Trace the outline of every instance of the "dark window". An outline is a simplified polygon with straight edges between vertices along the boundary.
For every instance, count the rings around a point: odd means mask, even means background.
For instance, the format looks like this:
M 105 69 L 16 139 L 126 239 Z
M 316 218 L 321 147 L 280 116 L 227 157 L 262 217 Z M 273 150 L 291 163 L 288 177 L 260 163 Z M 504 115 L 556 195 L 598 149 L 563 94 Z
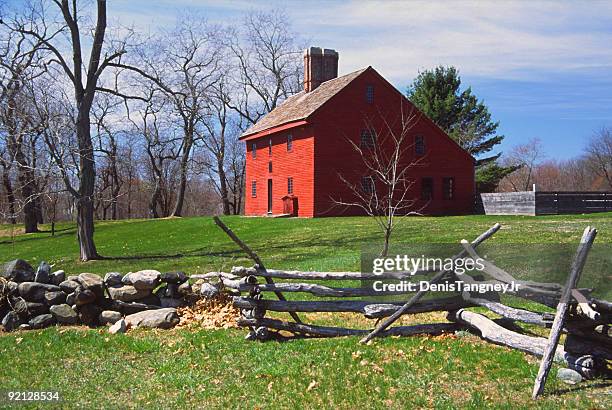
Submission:
M 415 152 L 417 156 L 421 156 L 425 155 L 425 141 L 423 136 L 418 134 L 415 138 Z
M 287 151 L 292 151 L 292 135 L 288 135 L 287 138 Z
M 288 187 L 288 194 L 293 194 L 293 179 L 294 178 L 290 177 L 287 179 Z
M 433 178 L 427 177 L 421 179 L 421 199 L 426 200 L 432 200 L 433 198 Z
M 272 139 L 269 139 L 269 155 L 272 155 Z
M 447 177 L 443 178 L 443 198 L 447 200 L 451 200 L 454 199 L 454 178 L 452 177 Z
M 270 160 L 269 165 L 268 167 L 269 169 L 270 174 L 272 171 L 272 163 Z
M 376 136 L 372 131 L 365 129 L 361 131 L 360 140 L 360 146 L 363 148 L 374 148 L 375 144 Z
M 252 158 L 255 159 L 256 157 L 256 152 L 257 150 L 256 143 L 252 143 Z
M 367 194 L 372 194 L 374 191 L 374 184 L 373 180 L 371 176 L 365 176 L 361 178 L 361 183 L 362 191 Z
M 372 104 L 374 100 L 374 89 L 373 85 L 367 85 L 366 90 L 366 102 L 370 104 Z
M 256 197 L 257 195 L 257 188 L 256 181 L 252 181 L 251 188 L 251 193 L 252 197 Z

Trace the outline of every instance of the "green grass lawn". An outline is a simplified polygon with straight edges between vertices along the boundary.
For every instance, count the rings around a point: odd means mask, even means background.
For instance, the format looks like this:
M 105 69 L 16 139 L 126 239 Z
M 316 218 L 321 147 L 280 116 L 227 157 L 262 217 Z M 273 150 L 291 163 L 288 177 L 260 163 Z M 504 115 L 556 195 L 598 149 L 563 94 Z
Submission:
M 554 370 L 543 398 L 534 403 L 529 399 L 538 364 L 534 358 L 502 347 L 492 346 L 474 337 L 414 338 L 388 338 L 363 347 L 356 338 L 259 343 L 243 341 L 244 330 L 209 330 L 133 331 L 126 335 L 110 336 L 102 329 L 54 328 L 0 335 L 0 387 L 5 390 L 60 390 L 64 407 L 145 407 L 316 408 L 320 407 L 435 408 L 608 408 L 612 407 L 612 392 L 610 383 L 600 380 L 569 387 L 554 380 Z M 0 261 L 21 257 L 34 265 L 44 259 L 69 273 L 118 271 L 124 273 L 137 269 L 182 270 L 190 274 L 251 264 L 208 217 L 176 219 L 98 222 L 95 236 L 99 251 L 107 259 L 80 263 L 73 224 L 59 224 L 55 238 L 46 233 L 10 236 L 10 226 L 0 225 Z M 367 218 L 284 219 L 227 217 L 224 221 L 263 258 L 269 268 L 312 270 L 359 270 L 362 245 L 381 241 L 374 221 Z M 394 243 L 454 243 L 464 238 L 472 239 L 497 221 L 504 227 L 490 240 L 501 243 L 577 243 L 586 224 L 599 228 L 598 243 L 612 243 L 612 214 L 543 217 L 496 217 L 478 216 L 404 219 L 395 233 Z M 365 322 L 351 314 L 335 318 L 311 316 L 324 322 L 346 321 Z

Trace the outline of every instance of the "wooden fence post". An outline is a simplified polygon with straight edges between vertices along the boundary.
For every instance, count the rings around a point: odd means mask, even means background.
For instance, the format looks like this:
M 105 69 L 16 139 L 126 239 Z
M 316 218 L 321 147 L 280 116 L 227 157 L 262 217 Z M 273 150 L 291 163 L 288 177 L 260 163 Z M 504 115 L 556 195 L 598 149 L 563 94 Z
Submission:
M 535 399 L 542 394 L 552 363 L 560 336 L 563 328 L 571 297 L 571 292 L 576 286 L 579 280 L 589 252 L 597 233 L 596 229 L 587 226 L 584 232 L 581 241 L 574 259 L 568 279 L 558 304 L 556 313 L 548 340 L 548 344 L 545 350 L 542 358 L 537 376 L 535 380 L 532 398 Z
M 262 261 L 256 253 L 251 249 L 228 227 L 224 224 L 218 216 L 214 216 L 213 221 L 214 219 L 215 224 L 221 228 L 241 249 L 245 251 L 250 258 L 258 265 L 258 269 L 265 271 L 266 269 Z M 298 315 L 294 312 L 289 312 L 292 318 L 298 323 L 302 323 Z M 286 301 L 286 299 L 282 293 L 278 291 L 274 292 L 278 299 L 282 301 Z M 275 284 L 272 278 L 266 276 L 265 279 L 268 284 Z

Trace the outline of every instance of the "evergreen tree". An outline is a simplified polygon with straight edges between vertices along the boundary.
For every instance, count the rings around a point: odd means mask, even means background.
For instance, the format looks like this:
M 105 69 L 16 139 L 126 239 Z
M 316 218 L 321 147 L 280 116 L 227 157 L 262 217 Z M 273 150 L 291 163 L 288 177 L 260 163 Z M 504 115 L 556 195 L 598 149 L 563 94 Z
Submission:
M 461 79 L 455 67 L 438 66 L 432 70 L 427 70 L 420 73 L 409 88 L 407 95 L 412 102 L 418 108 L 472 155 L 476 158 L 476 179 L 479 192 L 486 192 L 495 190 L 500 179 L 517 169 L 513 167 L 503 167 L 496 163 L 501 153 L 490 155 L 495 146 L 502 142 L 505 136 L 497 134 L 498 122 L 493 121 L 486 105 L 473 94 L 470 86 L 461 92 Z

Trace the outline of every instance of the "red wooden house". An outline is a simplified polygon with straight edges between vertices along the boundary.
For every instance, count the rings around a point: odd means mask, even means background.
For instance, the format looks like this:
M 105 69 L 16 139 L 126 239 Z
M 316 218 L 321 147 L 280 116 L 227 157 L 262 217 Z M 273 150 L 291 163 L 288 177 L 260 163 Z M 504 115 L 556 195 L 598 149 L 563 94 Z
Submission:
M 358 144 L 367 143 L 366 118 L 371 123 L 380 118 L 390 123 L 389 119 L 401 117 L 407 110 L 417 114 L 407 140 L 414 158 L 419 158 L 419 165 L 411 167 L 410 176 L 414 181 L 410 195 L 416 199 L 415 208 L 426 215 L 463 214 L 472 212 L 475 188 L 474 159 L 443 131 L 411 104 L 402 94 L 370 66 L 337 78 L 338 52 L 312 47 L 304 53 L 304 91 L 292 96 L 246 131 L 240 138 L 246 143 L 246 191 L 245 214 L 254 216 L 289 214 L 304 217 L 350 215 L 359 214 L 359 209 L 336 206 L 337 200 L 348 201 L 355 194 L 341 178 L 354 179 L 356 184 L 367 177 L 363 162 L 348 139 Z

